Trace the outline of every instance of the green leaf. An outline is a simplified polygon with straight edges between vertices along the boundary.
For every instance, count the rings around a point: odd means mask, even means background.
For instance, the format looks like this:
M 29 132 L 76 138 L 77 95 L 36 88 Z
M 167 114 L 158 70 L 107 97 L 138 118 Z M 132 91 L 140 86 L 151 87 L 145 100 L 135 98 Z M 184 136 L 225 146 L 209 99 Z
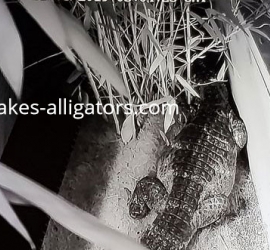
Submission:
M 180 84 L 194 96 L 198 97 L 199 99 L 200 97 L 198 93 L 197 93 L 187 81 L 178 74 L 174 75 L 176 76 L 176 78 Z
M 32 249 L 36 249 L 34 244 L 29 234 L 21 222 L 11 206 L 8 201 L 1 189 L 0 190 L 0 215 L 15 229 L 28 241 Z
M 73 15 L 64 9 L 59 9 L 52 1 L 36 1 L 20 0 L 20 1 L 29 13 L 38 23 L 51 38 L 63 51 L 69 60 L 76 64 L 76 58 L 71 49 L 73 49 L 80 58 L 84 62 L 95 70 L 109 82 L 110 82 L 117 91 L 124 96 L 128 95 L 126 88 L 120 75 L 113 63 L 92 40 L 84 29 L 83 27 Z
M 170 77 L 173 82 L 175 78 L 175 65 L 173 57 L 173 54 L 170 50 L 167 55 L 167 65 Z
M 225 40 L 222 33 L 221 33 L 220 29 L 216 23 L 214 19 L 211 18 L 211 14 L 210 14 L 207 9 L 206 12 L 208 15 L 210 19 L 209 21 L 213 29 L 215 34 L 216 34 L 215 37 L 219 39 L 225 47 Z
M 91 26 L 91 11 L 89 7 L 87 5 L 85 8 L 85 13 L 83 21 L 83 24 L 86 30 L 89 30 Z
M 171 96 L 167 96 L 162 98 L 161 98 L 157 100 L 152 101 L 146 104 L 144 104 L 142 105 L 144 106 L 138 105 L 141 106 L 140 109 L 142 111 L 146 110 L 147 109 L 152 105 L 154 105 L 152 104 L 158 105 L 169 102 L 174 98 Z
M 175 99 L 173 99 L 167 104 L 171 105 L 171 109 L 168 105 L 165 115 L 164 122 L 164 131 L 166 134 L 168 130 L 172 124 L 174 119 L 174 116 L 176 109 L 175 103 L 176 105 Z
M 191 37 L 190 44 L 190 49 L 196 48 L 201 42 L 203 40 L 199 37 L 201 36 L 197 36 L 192 38 Z
M 264 32 L 258 28 L 252 27 L 250 27 L 250 29 L 251 31 L 256 33 L 268 40 L 270 43 L 270 37 Z
M 238 111 L 246 126 L 248 135 L 247 152 L 252 178 L 258 199 L 263 223 L 268 234 L 268 242 L 270 239 L 270 213 L 269 215 L 270 207 L 269 185 L 270 173 L 269 163 L 270 161 L 270 111 L 270 78 L 269 69 L 263 57 L 259 46 L 256 42 L 249 29 L 246 29 L 248 36 L 241 32 L 239 32 L 233 36 L 229 44 L 230 53 L 233 67 L 229 67 L 230 78 L 232 95 Z M 244 19 L 244 17 L 239 14 L 239 19 L 241 23 Z M 269 48 L 264 51 L 269 53 Z
M 203 20 L 200 16 L 196 14 L 191 11 L 190 10 L 190 15 L 193 17 L 201 24 L 211 37 L 215 37 L 215 34 L 213 30 L 209 24 L 208 25 L 207 21 Z
M 121 136 L 124 143 L 126 144 L 131 141 L 131 140 L 135 135 L 136 132 L 135 129 L 134 114 L 128 115 L 124 122 L 121 131 Z
M 225 14 L 226 17 L 231 20 L 233 24 L 237 26 L 245 33 L 246 33 L 242 25 L 239 21 L 237 17 L 234 14 L 232 10 L 232 8 L 231 1 L 226 0 L 220 1 L 221 0 L 216 0 L 216 5 L 217 5 L 220 12 L 222 12 L 218 14 L 220 15 Z M 211 11 L 213 12 L 214 10 L 209 9 L 209 11 Z
M 82 72 L 77 70 L 76 68 L 70 75 L 67 80 L 67 83 L 71 84 L 72 83 L 78 79 L 82 74 Z
M 108 227 L 97 219 L 97 218 L 73 205 L 61 197 L 22 175 L 9 168 L 0 162 L 0 189 L 9 191 L 13 193 L 37 207 L 50 216 L 54 220 L 77 235 L 88 241 L 93 242 L 102 247 L 107 249 L 118 250 L 146 250 L 146 248 L 136 242 L 130 237 Z M 1 199 L 0 204 L 5 203 Z
M 163 52 L 158 41 L 156 39 L 152 33 L 148 28 L 146 31 L 149 38 L 152 42 L 157 50 L 159 54 L 162 54 Z
M 0 15 L 1 19 L 0 26 L 0 69 L 10 85 L 17 97 L 20 98 L 21 94 L 22 87 L 23 71 L 23 53 L 21 40 L 19 34 L 15 25 L 12 17 L 4 1 L 0 0 Z
M 164 59 L 164 55 L 163 54 L 159 54 L 155 59 L 152 64 L 149 70 L 149 75 L 151 76 L 158 67 L 158 65 L 159 67 Z
M 224 62 L 218 73 L 217 78 L 218 81 L 224 80 L 224 78 L 226 71 L 226 62 Z
M 168 139 L 163 131 L 159 130 L 159 132 L 162 138 L 166 144 L 167 147 L 168 145 L 169 147 L 170 143 Z
M 156 19 L 153 18 L 145 15 L 145 14 L 139 11 L 137 11 L 137 15 L 138 13 L 141 17 L 147 21 L 150 21 L 154 23 L 157 23 Z

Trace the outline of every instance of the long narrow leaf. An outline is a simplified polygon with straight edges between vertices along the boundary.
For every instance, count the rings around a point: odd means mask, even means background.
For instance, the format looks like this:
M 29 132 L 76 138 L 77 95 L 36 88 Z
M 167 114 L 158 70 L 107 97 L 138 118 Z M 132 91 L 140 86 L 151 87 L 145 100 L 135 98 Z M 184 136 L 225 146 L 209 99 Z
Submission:
M 210 36 L 210 37 L 214 37 L 216 36 L 215 33 L 211 27 L 207 22 L 208 21 L 204 20 L 198 15 L 191 11 L 190 10 L 190 15 L 195 18 L 196 18 L 197 21 L 203 26 Z
M 158 65 L 159 67 L 164 59 L 164 55 L 163 54 L 159 54 L 155 59 L 152 64 L 149 70 L 149 75 L 151 76 L 158 67 Z
M 68 45 L 68 43 L 65 29 L 65 25 L 63 24 L 59 15 L 57 7 L 50 1 L 37 1 L 19 0 L 22 5 L 48 35 L 59 48 L 64 52 L 67 57 L 72 63 L 76 64 L 75 58 Z
M 63 21 L 66 25 L 66 33 L 68 37 L 68 41 L 70 45 L 76 52 L 83 61 L 84 61 L 91 67 L 101 74 L 107 81 L 111 83 L 116 90 L 122 95 L 127 96 L 128 94 L 126 88 L 120 75 L 112 62 L 91 39 L 87 33 L 86 33 L 81 24 L 79 24 L 77 20 L 66 11 L 64 9 L 60 9 L 59 12 L 61 16 Z
M 176 103 L 175 99 L 172 99 L 168 104 L 172 106 L 168 106 L 165 114 L 164 123 L 164 132 L 167 133 L 167 132 L 172 124 L 173 124 L 175 111 L 176 111 Z
M 1 189 L 0 190 L 0 215 L 15 229 L 28 241 L 32 249 L 35 249 L 35 246 L 29 235 L 27 231 L 17 216 L 13 209 L 10 205 L 7 199 Z
M 244 29 L 242 25 L 239 21 L 237 17 L 234 14 L 232 10 L 232 8 L 231 1 L 225 1 L 215 0 L 216 4 L 216 7 L 217 5 L 219 9 L 222 14 L 225 14 L 226 17 L 231 20 L 233 24 L 237 26 L 246 34 L 247 34 Z
M 121 77 L 117 70 L 109 59 L 91 39 L 80 23 L 67 11 L 63 9 L 59 9 L 52 1 L 38 1 L 20 0 L 20 1 L 29 13 L 60 48 L 66 55 L 68 59 L 75 63 L 75 56 L 70 49 L 72 49 L 79 55 L 80 59 L 87 63 L 91 67 L 110 82 L 119 93 L 127 97 L 127 91 Z
M 3 0 L 0 0 L 0 15 L 1 19 L 0 26 L 0 69 L 3 73 L 18 98 L 19 98 L 21 94 L 23 74 L 23 56 L 21 40 L 19 34 L 12 18 L 6 5 Z
M 124 250 L 128 249 L 133 250 L 146 250 L 145 248 L 134 241 L 130 238 L 106 226 L 93 216 L 88 213 L 81 210 L 57 195 L 7 167 L 4 164 L 0 163 L 0 187 L 1 187 L 21 197 L 33 205 L 44 211 L 47 214 L 53 219 L 63 226 L 84 239 L 95 243 L 107 249 L 120 250 Z
M 166 96 L 168 97 L 164 97 L 157 100 L 152 101 L 146 104 L 142 104 L 144 105 L 140 107 L 140 110 L 143 111 L 149 108 L 154 104 L 156 105 L 160 105 L 166 103 L 171 102 L 173 98 L 172 96 Z
M 2 192 L 5 196 L 9 203 L 16 205 L 25 206 L 30 206 L 31 204 L 22 198 L 11 192 L 4 189 L 1 189 Z
M 128 143 L 134 136 L 135 132 L 135 127 L 134 114 L 130 114 L 126 119 L 123 124 L 123 126 L 121 130 L 121 136 L 123 140 L 124 143 Z
M 195 91 L 191 85 L 182 77 L 178 74 L 174 75 L 176 76 L 176 78 L 180 84 L 194 96 L 198 97 L 199 98 L 200 98 L 199 94 Z
M 269 194 L 270 184 L 270 169 L 269 167 L 270 157 L 270 78 L 269 69 L 264 61 L 256 43 L 249 29 L 246 29 L 244 33 L 240 32 L 233 36 L 229 46 L 231 58 L 234 67 L 229 68 L 230 72 L 232 91 L 239 113 L 246 125 L 248 133 L 248 139 L 247 150 L 252 177 L 259 203 L 264 225 L 265 225 L 268 235 L 268 240 L 270 243 L 270 198 Z M 241 22 L 243 17 L 239 15 Z M 264 49 L 267 50 L 266 46 Z

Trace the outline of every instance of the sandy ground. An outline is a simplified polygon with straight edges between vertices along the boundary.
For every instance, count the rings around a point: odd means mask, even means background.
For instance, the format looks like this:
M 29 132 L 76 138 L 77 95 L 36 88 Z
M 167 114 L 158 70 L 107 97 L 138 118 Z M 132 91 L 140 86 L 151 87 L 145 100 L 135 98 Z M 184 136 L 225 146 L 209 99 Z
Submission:
M 80 132 L 60 190 L 60 194 L 83 209 L 90 212 L 99 218 L 109 226 L 129 235 L 137 240 L 148 224 L 152 222 L 155 217 L 154 213 L 139 222 L 130 218 L 128 214 L 128 190 L 134 190 L 137 181 L 155 169 L 155 163 L 164 145 L 159 132 L 162 127 L 162 121 L 158 116 L 148 119 L 138 137 L 127 145 L 123 145 L 120 138 L 116 135 L 113 125 L 105 124 L 100 117 L 89 117 L 84 121 Z M 268 250 L 266 235 L 262 223 L 254 188 L 249 174 L 246 169 L 247 162 L 241 160 L 239 167 L 238 183 L 234 192 L 241 198 L 245 199 L 246 209 L 240 209 L 236 218 L 225 221 L 222 225 L 202 230 L 192 248 L 196 250 Z M 46 234 L 42 250 L 87 250 L 100 248 L 83 240 L 51 221 Z

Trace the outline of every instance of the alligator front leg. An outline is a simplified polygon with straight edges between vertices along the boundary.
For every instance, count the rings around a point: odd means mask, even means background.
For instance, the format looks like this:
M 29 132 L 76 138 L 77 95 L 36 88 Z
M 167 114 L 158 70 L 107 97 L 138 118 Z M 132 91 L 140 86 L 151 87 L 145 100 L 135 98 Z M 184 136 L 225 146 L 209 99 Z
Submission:
M 216 222 L 224 216 L 228 210 L 229 206 L 229 198 L 224 195 L 215 195 L 217 196 L 210 197 L 202 202 L 199 206 L 197 210 L 195 212 L 192 222 L 193 227 L 195 230 L 206 227 L 207 226 Z
M 129 206 L 129 213 L 132 218 L 137 219 L 141 219 L 145 217 L 149 213 L 151 209 L 161 209 L 162 205 L 167 199 L 168 195 L 166 189 L 162 183 L 159 179 L 155 177 L 151 177 L 147 176 L 140 180 L 137 184 L 131 199 Z
M 245 125 L 242 120 L 237 117 L 232 110 L 231 112 L 230 110 L 229 116 L 230 124 L 230 128 L 232 132 L 234 141 L 238 145 L 239 149 L 241 149 L 246 145 L 247 141 L 247 133 Z

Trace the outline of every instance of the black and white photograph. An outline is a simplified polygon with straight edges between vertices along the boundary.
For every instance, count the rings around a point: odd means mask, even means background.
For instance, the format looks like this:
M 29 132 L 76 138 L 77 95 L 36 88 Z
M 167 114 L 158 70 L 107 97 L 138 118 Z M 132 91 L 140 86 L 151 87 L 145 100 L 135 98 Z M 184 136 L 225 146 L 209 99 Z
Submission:
M 270 0 L 0 0 L 0 250 L 264 250 L 269 250 L 270 236 Z

